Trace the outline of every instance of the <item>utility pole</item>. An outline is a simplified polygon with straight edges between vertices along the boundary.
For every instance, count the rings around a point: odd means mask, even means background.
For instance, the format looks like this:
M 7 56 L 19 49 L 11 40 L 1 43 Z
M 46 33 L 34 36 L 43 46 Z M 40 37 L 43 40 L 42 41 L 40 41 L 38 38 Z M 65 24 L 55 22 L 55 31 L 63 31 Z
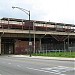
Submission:
M 29 17 L 29 52 L 31 58 L 31 46 L 32 44 L 31 39 L 30 28 L 30 11 L 19 7 L 12 7 L 13 9 L 16 8 L 26 13 Z

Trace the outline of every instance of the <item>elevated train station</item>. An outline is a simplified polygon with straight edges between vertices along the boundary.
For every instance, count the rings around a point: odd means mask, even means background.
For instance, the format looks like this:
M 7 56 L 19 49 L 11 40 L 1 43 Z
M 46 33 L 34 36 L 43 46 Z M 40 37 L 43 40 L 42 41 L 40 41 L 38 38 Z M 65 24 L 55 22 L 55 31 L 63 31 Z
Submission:
M 75 49 L 75 25 L 71 24 L 58 23 L 50 22 L 41 21 L 29 20 L 31 21 L 22 19 L 8 18 L 3 18 L 1 19 L 0 20 L 0 54 L 28 54 L 29 52 L 29 45 L 31 49 L 31 52 L 41 52 L 45 51 L 43 52 L 47 51 L 49 52 L 52 51 L 74 51 Z

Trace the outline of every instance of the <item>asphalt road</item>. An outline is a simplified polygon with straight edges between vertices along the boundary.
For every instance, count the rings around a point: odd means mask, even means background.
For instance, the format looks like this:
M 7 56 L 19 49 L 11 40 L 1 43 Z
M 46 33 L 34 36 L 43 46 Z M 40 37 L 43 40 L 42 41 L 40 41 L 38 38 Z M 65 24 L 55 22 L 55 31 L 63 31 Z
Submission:
M 51 60 L 39 59 L 33 58 L 19 57 L 12 57 L 4 56 L 0 56 L 0 75 L 75 75 L 75 70 L 74 66 L 75 66 L 73 61 L 65 61 Z

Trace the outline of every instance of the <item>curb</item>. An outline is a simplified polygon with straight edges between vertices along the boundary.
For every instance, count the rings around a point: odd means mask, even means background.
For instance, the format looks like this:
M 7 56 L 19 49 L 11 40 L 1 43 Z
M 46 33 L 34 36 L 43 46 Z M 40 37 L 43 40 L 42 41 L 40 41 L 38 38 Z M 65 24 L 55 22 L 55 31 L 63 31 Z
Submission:
M 27 55 L 8 55 L 8 57 L 22 57 L 29 58 L 42 59 L 53 60 L 66 61 L 75 61 L 75 58 L 69 58 L 57 57 L 48 57 L 36 56 L 31 56 L 31 57 Z

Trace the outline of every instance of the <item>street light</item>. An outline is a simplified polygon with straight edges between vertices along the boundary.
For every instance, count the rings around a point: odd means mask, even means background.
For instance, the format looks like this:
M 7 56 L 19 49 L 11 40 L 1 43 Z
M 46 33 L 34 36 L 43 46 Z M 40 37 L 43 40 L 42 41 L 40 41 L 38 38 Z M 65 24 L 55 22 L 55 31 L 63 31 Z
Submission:
M 11 7 L 14 9 L 15 8 L 19 9 L 24 12 L 29 16 L 29 51 L 30 53 L 29 52 L 31 58 L 31 45 L 32 45 L 30 32 L 30 11 L 19 7 Z

